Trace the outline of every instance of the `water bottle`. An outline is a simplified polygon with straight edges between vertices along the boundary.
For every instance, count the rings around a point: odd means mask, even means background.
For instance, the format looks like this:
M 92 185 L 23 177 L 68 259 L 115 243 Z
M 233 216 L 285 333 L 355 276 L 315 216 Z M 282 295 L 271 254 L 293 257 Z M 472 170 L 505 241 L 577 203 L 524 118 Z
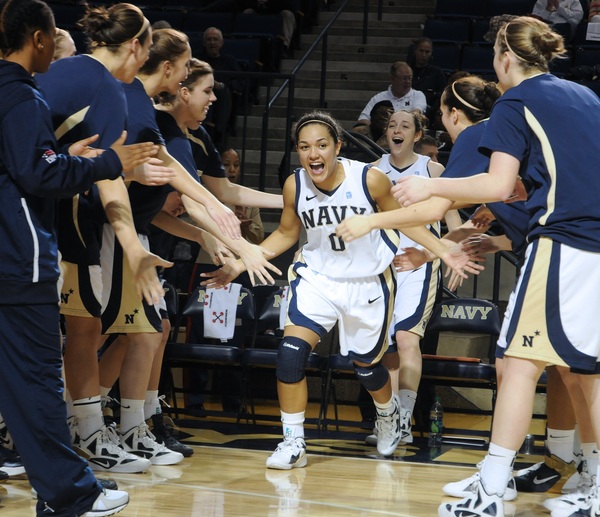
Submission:
M 428 443 L 429 447 L 438 447 L 442 444 L 443 424 L 443 408 L 439 397 L 436 397 L 435 401 L 430 410 L 430 426 Z

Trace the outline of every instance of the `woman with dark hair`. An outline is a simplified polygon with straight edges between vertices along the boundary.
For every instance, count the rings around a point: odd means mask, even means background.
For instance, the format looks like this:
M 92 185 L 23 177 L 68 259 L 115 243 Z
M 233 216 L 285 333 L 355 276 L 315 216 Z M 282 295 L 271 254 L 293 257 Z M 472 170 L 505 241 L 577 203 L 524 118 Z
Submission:
M 336 120 L 324 112 L 311 112 L 300 117 L 292 132 L 301 165 L 286 181 L 284 188 L 284 207 L 279 226 L 263 243 L 263 247 L 278 256 L 296 243 L 303 227 L 307 233 L 307 241 L 288 273 L 291 295 L 288 301 L 288 312 L 283 339 L 279 346 L 277 361 L 277 383 L 284 439 L 265 463 L 268 468 L 284 470 L 307 466 L 304 420 L 307 403 L 307 382 L 305 378 L 305 368 L 310 354 L 322 337 L 337 323 L 339 327 L 341 353 L 353 359 L 357 377 L 373 398 L 377 413 L 377 451 L 384 456 L 392 455 L 401 439 L 399 399 L 393 396 L 389 373 L 380 361 L 387 348 L 389 328 L 394 305 L 396 279 L 392 264 L 400 239 L 396 231 L 374 231 L 348 246 L 336 236 L 334 230 L 338 222 L 353 214 L 378 212 L 396 208 L 397 204 L 391 194 L 391 182 L 382 171 L 368 164 L 338 157 L 341 146 L 341 130 Z M 463 269 L 474 271 L 462 256 L 454 256 L 424 226 L 406 230 L 412 239 L 429 247 L 463 276 Z M 204 283 L 209 286 L 225 284 L 242 271 L 243 267 L 238 260 L 213 273 L 204 274 L 214 278 Z
M 69 517 L 76 515 L 110 515 L 123 509 L 129 501 L 128 493 L 120 491 L 103 491 L 88 466 L 72 449 L 63 396 L 62 363 L 57 284 L 59 275 L 57 241 L 54 227 L 56 198 L 67 198 L 90 189 L 96 181 L 120 179 L 123 169 L 130 170 L 155 153 L 152 144 L 123 148 L 121 133 L 117 133 L 112 148 L 92 160 L 59 154 L 48 106 L 31 75 L 46 73 L 54 55 L 56 30 L 51 10 L 44 2 L 37 0 L 8 0 L 0 3 L 0 49 L 4 58 L 0 61 L 0 207 L 2 214 L 0 228 L 3 243 L 0 261 L 1 275 L 4 279 L 0 303 L 0 410 L 18 448 L 32 486 L 38 494 L 36 514 Z M 68 151 L 84 155 L 96 137 L 73 143 Z

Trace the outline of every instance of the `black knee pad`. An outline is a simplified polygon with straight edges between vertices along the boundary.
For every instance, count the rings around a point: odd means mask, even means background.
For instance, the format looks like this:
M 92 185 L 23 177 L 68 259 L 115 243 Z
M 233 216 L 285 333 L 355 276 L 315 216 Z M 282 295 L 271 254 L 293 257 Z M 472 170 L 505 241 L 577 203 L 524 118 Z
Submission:
M 276 375 L 278 380 L 284 383 L 295 383 L 301 381 L 305 376 L 305 371 L 307 362 L 312 349 L 308 342 L 298 337 L 289 336 L 283 338 L 279 345 L 277 358 Z
M 370 392 L 374 392 L 379 390 L 385 386 L 389 378 L 389 374 L 386 368 L 380 363 L 378 363 L 367 367 L 355 365 L 355 373 L 357 377 L 366 390 Z

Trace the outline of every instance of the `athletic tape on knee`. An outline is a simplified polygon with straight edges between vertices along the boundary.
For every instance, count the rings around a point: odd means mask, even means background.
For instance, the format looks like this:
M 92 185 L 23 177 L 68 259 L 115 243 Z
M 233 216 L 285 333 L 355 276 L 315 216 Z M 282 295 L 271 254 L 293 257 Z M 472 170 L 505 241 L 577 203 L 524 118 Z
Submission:
M 308 342 L 298 337 L 289 336 L 283 338 L 279 345 L 277 358 L 276 375 L 278 380 L 284 383 L 295 383 L 301 381 L 305 376 L 305 371 L 307 362 L 312 349 Z
M 389 374 L 386 368 L 380 363 L 367 367 L 355 365 L 355 373 L 357 377 L 366 390 L 370 392 L 378 391 L 385 386 L 389 378 Z

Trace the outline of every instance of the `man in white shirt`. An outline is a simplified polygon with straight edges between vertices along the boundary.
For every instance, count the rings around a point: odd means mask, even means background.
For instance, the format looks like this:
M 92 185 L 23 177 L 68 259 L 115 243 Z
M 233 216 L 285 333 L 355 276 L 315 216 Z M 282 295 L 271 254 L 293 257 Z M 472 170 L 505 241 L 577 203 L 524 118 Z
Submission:
M 551 24 L 568 23 L 571 27 L 571 34 L 574 35 L 578 24 L 583 20 L 583 9 L 580 0 L 537 0 L 533 8 L 532 14 L 538 16 L 545 21 Z
M 426 98 L 423 92 L 412 89 L 413 72 L 410 66 L 406 62 L 400 61 L 393 63 L 390 69 L 391 83 L 388 89 L 373 96 L 366 105 L 359 117 L 359 122 L 366 124 L 370 124 L 371 111 L 374 105 L 381 101 L 386 100 L 391 101 L 395 111 L 403 110 L 420 109 L 424 114 L 427 108 L 427 103 Z

